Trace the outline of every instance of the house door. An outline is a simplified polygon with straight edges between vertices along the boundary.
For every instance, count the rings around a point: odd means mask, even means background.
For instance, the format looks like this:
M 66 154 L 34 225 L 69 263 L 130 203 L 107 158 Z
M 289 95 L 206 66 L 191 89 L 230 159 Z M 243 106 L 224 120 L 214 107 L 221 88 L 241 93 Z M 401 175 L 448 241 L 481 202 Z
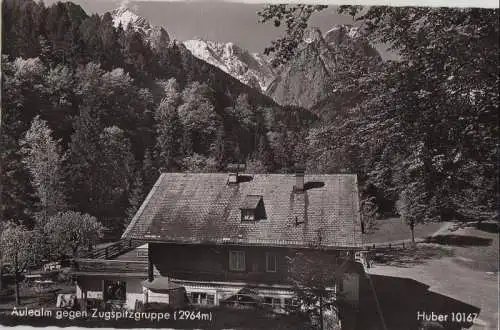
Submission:
M 122 281 L 104 280 L 103 297 L 105 304 L 110 306 L 113 309 L 120 309 L 126 302 L 126 282 Z

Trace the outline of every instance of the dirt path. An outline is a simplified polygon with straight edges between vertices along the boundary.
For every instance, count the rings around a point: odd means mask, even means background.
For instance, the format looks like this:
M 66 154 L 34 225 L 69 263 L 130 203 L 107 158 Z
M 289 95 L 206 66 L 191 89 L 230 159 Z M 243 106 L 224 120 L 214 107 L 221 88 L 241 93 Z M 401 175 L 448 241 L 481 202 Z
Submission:
M 480 309 L 479 316 L 475 323 L 470 329 L 477 330 L 496 330 L 499 318 L 498 307 L 498 298 L 497 273 L 488 273 L 474 270 L 456 263 L 450 258 L 444 258 L 431 260 L 424 264 L 408 267 L 398 267 L 392 266 L 376 265 L 368 270 L 370 274 L 397 277 L 413 279 L 429 286 L 428 290 L 460 301 L 466 304 L 472 305 Z
M 450 222 L 444 222 L 440 228 L 430 236 L 433 237 L 450 233 L 452 230 L 456 225 L 456 223 Z

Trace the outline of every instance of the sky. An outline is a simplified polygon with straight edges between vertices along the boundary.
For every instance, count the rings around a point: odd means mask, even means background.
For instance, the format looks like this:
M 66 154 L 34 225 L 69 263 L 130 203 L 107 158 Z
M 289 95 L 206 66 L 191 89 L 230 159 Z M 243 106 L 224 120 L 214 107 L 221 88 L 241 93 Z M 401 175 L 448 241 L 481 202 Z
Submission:
M 199 38 L 223 42 L 233 42 L 252 52 L 263 52 L 264 48 L 284 32 L 280 29 L 275 27 L 272 23 L 262 24 L 258 23 L 257 11 L 261 10 L 266 5 L 260 4 L 227 2 L 217 1 L 187 1 L 159 2 L 141 1 L 91 0 L 73 0 L 72 2 L 80 5 L 88 14 L 95 13 L 101 14 L 119 7 L 122 3 L 139 15 L 145 18 L 153 25 L 164 26 L 171 38 L 182 41 L 195 38 Z M 341 16 L 335 13 L 335 7 L 330 7 L 325 11 L 314 16 L 309 24 L 326 31 L 333 26 L 339 24 L 352 24 L 353 20 L 347 16 Z M 44 0 L 46 5 L 54 4 L 58 0 Z

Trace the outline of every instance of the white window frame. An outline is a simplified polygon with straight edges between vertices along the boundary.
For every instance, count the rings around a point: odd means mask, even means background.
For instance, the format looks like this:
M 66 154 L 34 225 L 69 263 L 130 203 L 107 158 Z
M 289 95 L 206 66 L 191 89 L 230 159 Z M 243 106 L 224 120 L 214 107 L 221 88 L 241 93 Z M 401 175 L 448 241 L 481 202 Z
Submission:
M 278 258 L 277 254 L 268 252 L 266 254 L 266 272 L 270 272 L 273 273 L 277 272 L 278 268 Z M 274 270 L 269 268 L 269 260 L 272 256 L 274 259 Z
M 215 306 L 216 304 L 216 294 L 212 292 L 197 291 L 193 291 L 188 293 L 191 301 L 194 305 L 207 306 Z M 214 303 L 209 303 L 209 295 L 212 299 Z M 196 302 L 193 298 L 193 295 L 196 295 L 198 299 L 196 299 Z M 204 299 L 203 300 L 202 295 L 205 295 Z
M 242 221 L 254 221 L 255 219 L 255 210 L 249 209 L 243 209 L 241 210 L 242 214 Z
M 143 248 L 138 248 L 136 253 L 137 257 L 143 258 L 147 258 L 148 256 L 148 250 Z
M 246 264 L 245 251 L 237 250 L 232 250 L 230 251 L 229 252 L 229 270 L 232 271 L 244 272 L 246 269 Z M 233 263 L 233 259 L 234 260 L 236 260 L 236 264 Z M 235 255 L 234 259 L 233 258 Z

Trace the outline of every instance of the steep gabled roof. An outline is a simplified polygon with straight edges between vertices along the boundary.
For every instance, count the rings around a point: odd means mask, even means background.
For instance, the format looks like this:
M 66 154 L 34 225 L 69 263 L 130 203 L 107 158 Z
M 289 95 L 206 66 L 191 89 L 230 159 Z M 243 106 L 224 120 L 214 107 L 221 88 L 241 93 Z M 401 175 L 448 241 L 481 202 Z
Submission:
M 277 246 L 306 247 L 321 243 L 322 247 L 338 248 L 361 247 L 361 232 L 357 180 L 356 175 L 305 175 L 305 192 L 297 193 L 292 190 L 296 181 L 294 174 L 263 174 L 245 175 L 246 179 L 237 184 L 227 184 L 227 173 L 164 173 L 159 178 L 124 233 L 122 237 L 142 240 L 172 242 L 182 244 L 199 243 Z M 241 221 L 241 206 L 249 202 L 249 196 L 262 196 L 266 219 L 249 223 Z

